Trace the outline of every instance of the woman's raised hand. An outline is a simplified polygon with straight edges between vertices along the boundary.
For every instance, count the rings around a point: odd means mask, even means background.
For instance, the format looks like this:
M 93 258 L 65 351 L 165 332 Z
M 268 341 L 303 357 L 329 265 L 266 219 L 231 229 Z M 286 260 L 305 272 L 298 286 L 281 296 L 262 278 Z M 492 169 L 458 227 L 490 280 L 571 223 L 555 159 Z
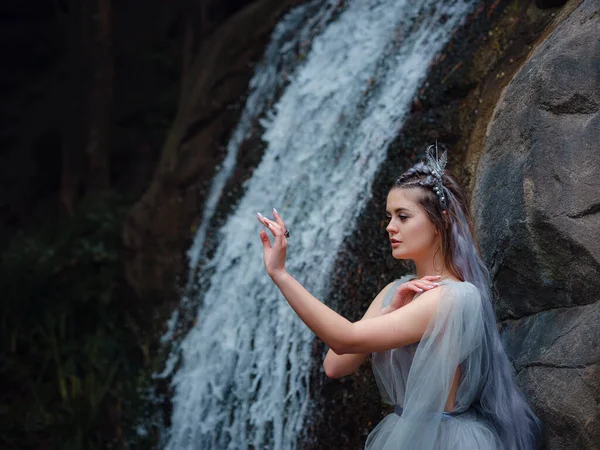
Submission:
M 412 301 L 416 293 L 420 293 L 429 290 L 433 289 L 439 286 L 437 282 L 442 277 L 438 276 L 426 276 L 420 279 L 414 279 L 401 284 L 396 290 L 391 300 L 389 305 L 381 309 L 379 315 L 383 315 L 400 308 Z
M 264 252 L 264 263 L 268 274 L 272 277 L 281 273 L 285 272 L 285 260 L 286 256 L 287 240 L 285 236 L 286 228 L 282 219 L 274 208 L 273 213 L 275 221 L 269 219 L 257 213 L 258 220 L 270 230 L 274 237 L 274 242 L 272 246 L 268 236 L 265 230 L 260 229 L 260 237 L 263 244 Z

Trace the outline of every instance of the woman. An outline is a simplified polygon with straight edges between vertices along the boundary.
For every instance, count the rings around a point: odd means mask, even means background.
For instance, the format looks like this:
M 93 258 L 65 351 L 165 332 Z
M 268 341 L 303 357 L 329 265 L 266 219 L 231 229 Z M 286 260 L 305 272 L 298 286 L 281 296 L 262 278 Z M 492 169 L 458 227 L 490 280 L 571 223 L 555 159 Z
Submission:
M 541 431 L 539 421 L 516 385 L 512 369 L 500 339 L 492 306 L 488 274 L 474 239 L 465 195 L 453 176 L 444 172 L 446 152 L 438 159 L 431 146 L 427 151 L 428 164 L 418 163 L 402 175 L 391 188 L 387 197 L 388 231 L 394 258 L 413 261 L 417 275 L 407 275 L 387 285 L 376 297 L 361 320 L 352 324 L 315 298 L 284 269 L 288 233 L 281 217 L 274 209 L 274 221 L 259 215 L 259 221 L 269 229 L 275 238 L 272 246 L 266 231 L 260 230 L 266 269 L 291 306 L 307 326 L 331 348 L 323 364 L 328 377 L 340 377 L 354 372 L 371 353 L 373 370 L 384 401 L 395 406 L 394 412 L 385 417 L 368 436 L 365 447 L 369 450 L 443 450 L 447 449 L 524 450 L 538 448 Z

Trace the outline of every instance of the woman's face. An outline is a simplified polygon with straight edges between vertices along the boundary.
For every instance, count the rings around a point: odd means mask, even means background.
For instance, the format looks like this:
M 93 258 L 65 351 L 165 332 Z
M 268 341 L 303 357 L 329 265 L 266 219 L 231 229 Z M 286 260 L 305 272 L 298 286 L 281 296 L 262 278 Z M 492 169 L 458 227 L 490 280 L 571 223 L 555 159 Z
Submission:
M 386 209 L 389 222 L 386 228 L 390 239 L 394 239 L 401 242 L 398 244 L 390 242 L 392 249 L 392 256 L 396 259 L 404 259 L 419 260 L 427 257 L 435 252 L 439 235 L 423 209 L 414 201 L 420 194 L 420 188 L 394 188 L 388 193 Z

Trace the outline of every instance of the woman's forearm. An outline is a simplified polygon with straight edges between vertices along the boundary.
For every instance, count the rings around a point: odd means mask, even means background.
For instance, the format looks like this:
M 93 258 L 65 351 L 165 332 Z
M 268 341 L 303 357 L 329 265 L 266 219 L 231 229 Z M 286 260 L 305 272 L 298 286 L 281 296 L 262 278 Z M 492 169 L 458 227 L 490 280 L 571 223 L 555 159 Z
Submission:
M 343 354 L 348 346 L 352 328 L 352 323 L 328 307 L 313 296 L 295 279 L 288 272 L 281 272 L 272 276 L 272 279 L 279 288 L 290 305 L 305 324 L 324 342 L 337 354 Z

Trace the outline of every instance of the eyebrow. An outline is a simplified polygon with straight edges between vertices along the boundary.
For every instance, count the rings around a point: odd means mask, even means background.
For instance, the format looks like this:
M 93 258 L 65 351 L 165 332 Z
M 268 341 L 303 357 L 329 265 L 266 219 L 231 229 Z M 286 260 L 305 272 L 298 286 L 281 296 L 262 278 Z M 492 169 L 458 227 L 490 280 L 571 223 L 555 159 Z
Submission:
M 408 209 L 403 207 L 400 207 L 398 208 L 393 212 L 398 213 L 402 211 L 412 212 L 412 211 Z M 386 208 L 386 212 L 390 212 L 387 210 Z

